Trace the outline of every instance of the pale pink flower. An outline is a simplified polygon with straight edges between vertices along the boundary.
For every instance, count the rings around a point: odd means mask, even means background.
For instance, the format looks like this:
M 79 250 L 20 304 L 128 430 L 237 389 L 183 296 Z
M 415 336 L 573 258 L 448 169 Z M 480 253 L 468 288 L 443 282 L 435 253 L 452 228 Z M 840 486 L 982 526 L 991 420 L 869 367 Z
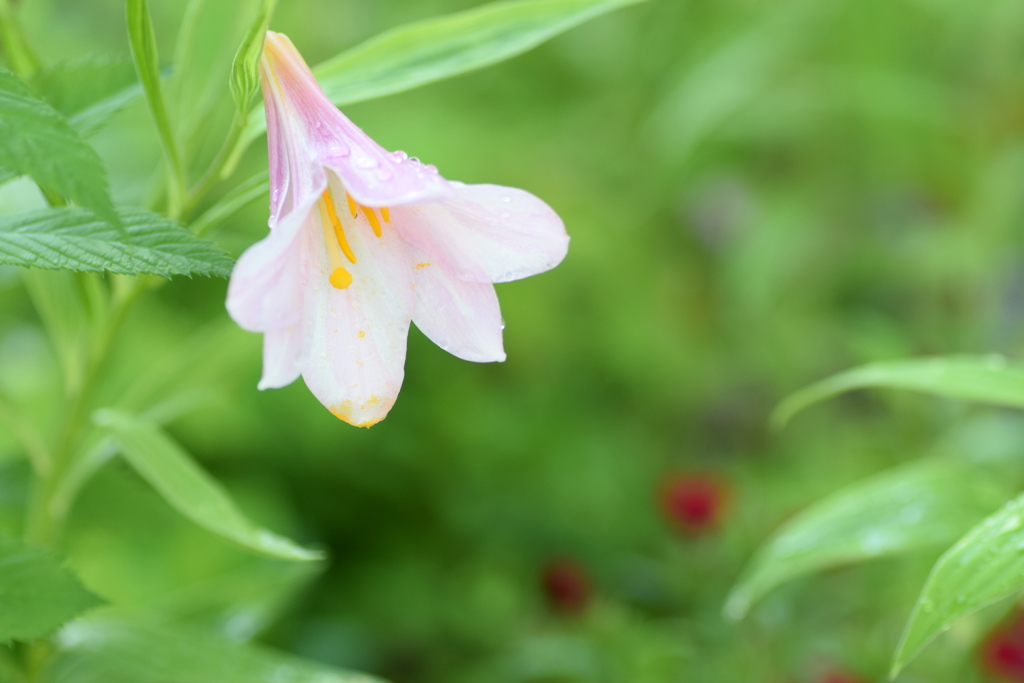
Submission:
M 312 393 L 337 417 L 356 426 L 369 426 L 384 418 L 396 400 L 402 381 L 410 320 L 438 346 L 461 358 L 479 362 L 503 361 L 502 320 L 493 283 L 516 280 L 554 268 L 564 257 L 569 243 L 562 221 L 547 204 L 523 190 L 492 185 L 468 185 L 443 179 L 436 170 L 400 152 L 387 152 L 354 125 L 327 98 L 287 36 L 269 31 L 260 67 L 267 119 L 271 193 L 270 234 L 245 252 L 234 267 L 226 302 L 231 317 L 243 328 L 264 334 L 262 389 L 283 387 L 301 375 Z

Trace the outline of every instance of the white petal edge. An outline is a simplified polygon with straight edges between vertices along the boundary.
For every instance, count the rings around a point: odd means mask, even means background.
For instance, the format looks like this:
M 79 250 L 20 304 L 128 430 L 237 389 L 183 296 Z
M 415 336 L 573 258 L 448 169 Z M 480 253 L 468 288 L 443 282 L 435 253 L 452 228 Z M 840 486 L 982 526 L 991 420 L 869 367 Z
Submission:
M 402 239 L 444 264 L 460 279 L 473 282 L 506 282 L 520 279 L 546 271 L 558 265 L 567 253 L 569 239 L 561 219 L 546 203 L 524 190 L 494 185 L 463 185 L 454 183 L 459 199 L 412 206 L 400 206 L 392 209 L 393 221 L 398 227 Z
M 301 375 L 302 339 L 301 324 L 267 331 L 264 335 L 263 346 L 263 363 L 262 376 L 257 388 L 261 390 L 281 388 L 290 384 Z
M 502 321 L 498 299 L 492 284 L 462 281 L 439 264 L 431 262 L 426 254 L 418 251 L 413 252 L 417 262 L 413 265 L 415 288 L 415 301 L 412 320 L 424 335 L 444 350 L 461 359 L 474 362 L 503 362 L 506 358 L 502 338 Z

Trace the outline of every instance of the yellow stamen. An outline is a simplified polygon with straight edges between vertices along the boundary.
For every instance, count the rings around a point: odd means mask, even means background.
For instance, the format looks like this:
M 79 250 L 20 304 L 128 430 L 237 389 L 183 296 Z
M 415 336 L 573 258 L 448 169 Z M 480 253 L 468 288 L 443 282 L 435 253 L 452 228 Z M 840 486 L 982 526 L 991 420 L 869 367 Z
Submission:
M 333 209 L 333 203 L 328 192 L 325 192 L 319 205 L 325 240 L 326 249 L 331 272 L 328 278 L 330 284 L 337 289 L 346 289 L 353 282 L 353 275 L 345 268 L 342 252 L 342 244 L 348 251 L 346 255 L 352 263 L 355 263 L 354 255 L 350 255 L 351 251 L 344 239 L 340 223 Z M 328 228 L 329 223 L 332 227 Z
M 331 195 L 329 189 L 322 194 L 322 200 L 337 239 L 338 244 L 346 257 L 352 264 L 356 264 L 356 258 L 348 243 L 344 233 L 342 224 L 337 215 L 336 209 Z
M 364 206 L 362 208 L 372 228 L 374 233 L 378 238 L 382 236 L 382 232 L 380 224 L 375 212 L 372 208 Z
M 380 207 L 381 214 L 383 218 L 386 223 L 390 223 L 390 213 L 388 207 Z
M 357 204 L 350 194 L 346 192 L 346 196 L 349 209 L 351 214 L 353 218 L 356 218 L 358 213 L 357 209 L 358 205 Z
M 353 277 L 349 271 L 342 266 L 338 266 L 333 271 L 329 277 L 330 284 L 337 289 L 345 289 L 353 282 Z

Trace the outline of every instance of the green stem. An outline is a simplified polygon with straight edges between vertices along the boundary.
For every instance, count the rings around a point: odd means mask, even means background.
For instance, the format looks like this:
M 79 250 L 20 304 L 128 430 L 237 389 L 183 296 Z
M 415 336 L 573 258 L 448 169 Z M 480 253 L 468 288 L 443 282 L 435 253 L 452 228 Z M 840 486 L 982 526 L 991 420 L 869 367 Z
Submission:
M 168 215 L 177 220 L 183 207 L 187 191 L 187 178 L 167 111 L 162 91 L 154 31 L 146 0 L 126 0 L 126 11 L 130 46 L 138 75 L 144 89 L 151 114 L 157 129 L 169 170 L 168 187 L 169 200 Z
M 53 496 L 60 487 L 64 476 L 73 463 L 74 449 L 79 439 L 95 389 L 115 338 L 131 306 L 148 285 L 147 278 L 137 278 L 125 289 L 115 296 L 115 300 L 97 336 L 83 374 L 83 380 L 69 398 L 64 419 L 51 455 L 52 467 L 47 471 L 37 473 L 26 526 L 26 540 L 36 544 L 53 546 L 60 538 L 63 522 L 63 513 L 57 514 L 52 503 Z
M 191 217 L 192 213 L 208 192 L 226 178 L 225 170 L 237 144 L 245 130 L 249 115 L 236 112 L 226 138 L 203 176 L 189 192 L 181 217 L 186 220 Z
M 40 62 L 31 48 L 8 0 L 0 0 L 0 36 L 3 40 L 6 54 L 14 71 L 23 77 L 31 77 L 40 67 Z

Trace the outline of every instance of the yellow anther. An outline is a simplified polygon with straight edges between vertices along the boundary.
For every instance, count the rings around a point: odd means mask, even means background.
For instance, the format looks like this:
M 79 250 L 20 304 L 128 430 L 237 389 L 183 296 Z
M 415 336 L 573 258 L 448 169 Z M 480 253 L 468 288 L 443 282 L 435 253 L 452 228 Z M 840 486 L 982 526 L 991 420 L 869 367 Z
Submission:
M 375 212 L 372 208 L 364 206 L 362 208 L 368 220 L 374 233 L 378 238 L 382 236 L 382 232 L 380 224 Z
M 349 271 L 342 266 L 338 266 L 333 271 L 329 277 L 329 281 L 332 286 L 337 289 L 346 289 L 353 281 L 353 277 Z
M 345 256 L 352 264 L 356 264 L 356 258 L 349 245 L 345 236 L 342 224 L 337 214 L 333 200 L 329 190 L 322 194 L 322 201 L 336 237 L 337 242 Z
M 384 207 L 380 207 L 381 214 L 383 218 L 386 223 L 390 223 L 390 213 L 388 207 Z
M 351 195 L 346 192 L 346 196 L 349 209 L 351 214 L 353 218 L 356 218 L 358 213 L 357 209 L 358 205 Z

